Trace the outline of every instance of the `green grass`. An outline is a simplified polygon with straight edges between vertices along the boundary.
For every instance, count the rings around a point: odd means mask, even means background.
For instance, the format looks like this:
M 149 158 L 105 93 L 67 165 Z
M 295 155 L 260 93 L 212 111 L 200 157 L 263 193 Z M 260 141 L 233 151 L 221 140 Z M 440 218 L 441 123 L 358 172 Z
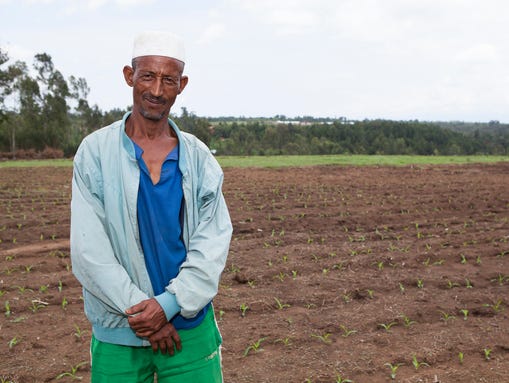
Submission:
M 509 156 L 414 156 L 396 155 L 392 156 L 384 155 L 306 155 L 304 156 L 220 156 L 217 158 L 222 167 L 273 167 L 304 166 L 327 165 L 362 166 L 385 165 L 394 166 L 436 164 L 457 164 L 480 163 L 509 161 Z
M 509 161 L 509 156 L 437 156 L 381 155 L 306 155 L 302 156 L 218 156 L 217 158 L 222 167 L 264 167 L 269 168 L 294 166 L 292 167 L 323 165 L 366 166 L 393 166 L 439 164 L 459 164 L 505 162 Z M 48 166 L 53 167 L 68 166 L 72 166 L 72 160 L 68 159 L 55 159 L 53 160 L 27 160 L 5 161 L 0 161 L 0 168 L 5 167 L 35 167 Z
M 47 159 L 45 160 L 18 160 L 0 161 L 0 168 L 13 167 L 72 167 L 72 160 L 68 159 Z

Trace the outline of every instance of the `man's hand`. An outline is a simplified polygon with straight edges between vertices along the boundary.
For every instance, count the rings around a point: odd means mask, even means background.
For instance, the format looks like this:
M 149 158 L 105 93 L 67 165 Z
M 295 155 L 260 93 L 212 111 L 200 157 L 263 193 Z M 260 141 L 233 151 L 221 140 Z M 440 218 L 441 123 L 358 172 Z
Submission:
M 168 353 L 171 355 L 175 354 L 175 346 L 179 352 L 182 349 L 181 340 L 174 326 L 170 323 L 166 323 L 160 330 L 149 336 L 149 340 L 151 344 L 153 351 L 155 352 L 159 349 L 163 354 Z
M 142 337 L 149 337 L 161 329 L 168 323 L 165 313 L 155 298 L 150 298 L 135 305 L 126 310 L 126 314 L 129 315 L 128 321 L 131 328 L 135 331 L 137 336 Z

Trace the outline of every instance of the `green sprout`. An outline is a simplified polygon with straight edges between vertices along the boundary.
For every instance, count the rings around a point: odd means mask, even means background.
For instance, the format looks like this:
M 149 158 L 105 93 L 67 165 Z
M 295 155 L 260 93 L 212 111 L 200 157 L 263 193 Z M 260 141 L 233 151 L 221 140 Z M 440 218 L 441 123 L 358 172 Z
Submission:
M 321 335 L 319 334 L 311 334 L 311 338 L 312 337 L 316 338 L 320 340 L 324 343 L 329 344 L 332 342 L 330 338 L 330 336 L 333 334 L 329 333 L 325 333 Z
M 396 322 L 391 322 L 387 324 L 383 323 L 381 323 L 380 322 L 379 327 L 383 328 L 386 332 L 390 332 L 391 328 L 398 323 Z
M 416 323 L 416 322 L 412 320 L 407 316 L 403 314 L 401 314 L 401 318 L 403 319 L 403 323 L 406 328 L 407 326 L 407 328 Z
M 245 317 L 246 313 L 249 308 L 249 307 L 246 303 L 242 303 L 240 306 L 241 314 L 242 317 Z
M 389 367 L 391 371 L 390 374 L 391 379 L 394 380 L 396 377 L 396 373 L 397 369 L 403 364 L 397 363 L 399 364 L 394 365 L 390 363 L 385 363 L 384 365 Z
M 285 304 L 281 302 L 278 298 L 274 297 L 275 302 L 276 300 L 277 307 L 279 310 L 283 310 L 281 309 L 292 307 L 288 304 Z
M 428 366 L 429 368 L 429 364 L 424 362 L 419 362 L 417 359 L 416 355 L 414 354 L 413 356 L 412 363 L 415 369 L 416 370 L 417 370 L 422 366 Z
M 343 325 L 339 325 L 339 326 L 343 332 L 342 336 L 345 337 L 347 337 L 351 335 L 356 333 L 357 331 L 352 329 L 348 329 L 347 327 Z
M 87 364 L 87 362 L 83 361 L 85 362 L 78 363 L 76 366 L 72 366 L 70 372 L 65 372 L 58 375 L 57 375 L 56 379 L 60 379 L 64 377 L 69 377 L 73 379 L 80 380 L 83 378 L 76 375 L 80 367 L 81 367 Z
M 246 349 L 243 355 L 244 355 L 245 358 L 249 353 L 251 351 L 257 352 L 262 351 L 261 344 L 266 338 L 261 338 L 256 341 L 250 344 Z

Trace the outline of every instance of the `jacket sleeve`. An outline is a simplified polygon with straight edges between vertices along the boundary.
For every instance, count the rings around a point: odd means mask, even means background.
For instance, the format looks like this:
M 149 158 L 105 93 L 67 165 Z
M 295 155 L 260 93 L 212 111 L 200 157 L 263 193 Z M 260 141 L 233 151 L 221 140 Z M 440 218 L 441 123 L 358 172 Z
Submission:
M 175 294 L 183 317 L 192 318 L 216 296 L 220 278 L 226 262 L 232 233 L 232 224 L 221 188 L 223 179 L 223 173 L 214 157 L 210 154 L 206 160 L 195 200 L 186 200 L 187 209 L 198 209 L 198 220 L 189 231 L 189 241 L 186 260 L 182 265 L 178 276 L 171 281 L 166 291 Z
M 71 216 L 71 233 L 70 237 L 72 266 L 73 272 L 84 288 L 88 292 L 108 306 L 111 311 L 120 315 L 126 315 L 125 310 L 135 304 L 148 298 L 132 281 L 125 268 L 121 265 L 114 252 L 107 230 L 106 216 L 103 200 L 103 194 L 99 160 L 93 156 L 83 143 L 75 156 L 72 183 Z

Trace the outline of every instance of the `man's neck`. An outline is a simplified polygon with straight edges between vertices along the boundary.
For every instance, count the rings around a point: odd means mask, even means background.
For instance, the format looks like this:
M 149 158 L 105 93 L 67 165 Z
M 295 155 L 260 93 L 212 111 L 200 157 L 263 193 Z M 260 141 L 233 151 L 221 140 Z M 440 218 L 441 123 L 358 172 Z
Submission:
M 139 139 L 158 140 L 156 139 L 171 137 L 173 136 L 173 132 L 170 128 L 167 119 L 163 119 L 155 121 L 147 119 L 140 115 L 138 115 L 133 112 L 128 118 L 126 122 L 126 133 L 130 138 Z

